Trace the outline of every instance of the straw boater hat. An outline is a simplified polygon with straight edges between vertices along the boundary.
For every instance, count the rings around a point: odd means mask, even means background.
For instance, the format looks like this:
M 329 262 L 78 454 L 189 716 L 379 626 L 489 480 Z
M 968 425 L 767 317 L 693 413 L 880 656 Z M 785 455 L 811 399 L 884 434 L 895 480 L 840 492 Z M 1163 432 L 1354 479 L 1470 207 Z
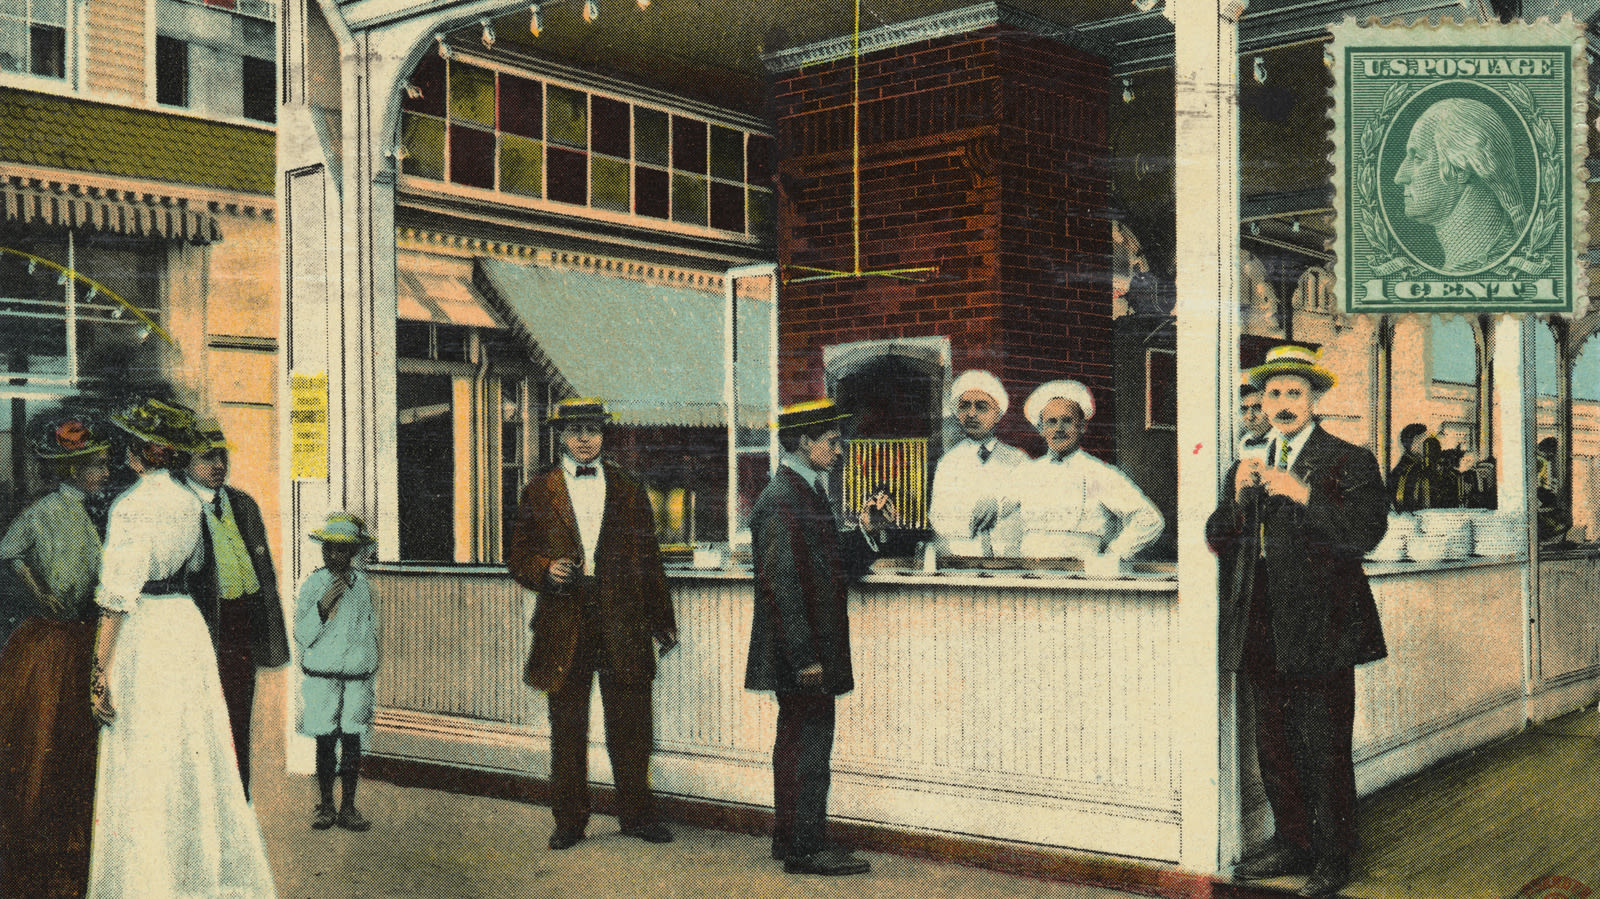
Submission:
M 615 417 L 607 411 L 603 400 L 596 397 L 563 399 L 554 405 L 547 418 L 547 424 L 559 427 L 563 425 L 580 422 L 589 423 L 610 423 Z
M 960 398 L 968 391 L 977 390 L 991 396 L 1003 418 L 1009 407 L 1008 395 L 999 379 L 986 370 L 968 370 L 959 375 L 952 383 L 947 404 L 947 414 L 954 416 Z
M 1031 393 L 1025 404 L 1025 414 L 1030 424 L 1038 428 L 1042 410 L 1051 400 L 1059 398 L 1077 404 L 1085 421 L 1091 419 L 1095 413 L 1095 405 L 1092 395 L 1086 386 L 1075 380 L 1054 380 L 1041 385 Z
M 39 459 L 52 461 L 82 458 L 110 449 L 110 441 L 101 439 L 95 432 L 94 426 L 89 419 L 81 417 L 59 417 L 45 420 L 42 426 L 35 431 L 30 442 L 30 450 Z
M 815 425 L 845 421 L 851 418 L 851 413 L 844 411 L 830 398 L 822 398 L 794 404 L 784 407 L 779 416 L 775 426 L 780 430 L 785 430 L 810 427 Z
M 112 423 L 140 440 L 187 452 L 203 451 L 208 445 L 208 440 L 197 430 L 194 410 L 184 406 L 146 398 L 109 417 Z
M 323 527 L 310 532 L 309 538 L 319 543 L 366 546 L 374 543 L 375 539 L 371 536 L 363 519 L 353 514 L 342 512 L 334 512 L 329 514 Z
M 203 419 L 198 422 L 196 428 L 206 442 L 206 447 L 199 452 L 205 452 L 216 449 L 222 449 L 230 451 L 236 449 L 226 438 L 219 422 L 215 419 Z
M 1284 345 L 1270 349 L 1266 354 L 1264 363 L 1249 370 L 1248 375 L 1251 382 L 1259 386 L 1273 376 L 1288 374 L 1305 378 L 1317 392 L 1328 391 L 1336 382 L 1336 374 L 1320 365 L 1321 351 L 1293 345 Z

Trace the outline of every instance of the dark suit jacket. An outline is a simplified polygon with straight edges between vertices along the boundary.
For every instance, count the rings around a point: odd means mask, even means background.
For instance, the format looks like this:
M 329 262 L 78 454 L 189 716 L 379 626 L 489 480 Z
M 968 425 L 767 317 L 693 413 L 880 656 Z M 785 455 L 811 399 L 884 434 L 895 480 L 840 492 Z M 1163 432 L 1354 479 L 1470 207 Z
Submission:
M 260 587 L 259 594 L 245 601 L 250 602 L 252 653 L 257 667 L 275 667 L 287 663 L 290 656 L 284 618 L 278 592 L 277 577 L 268 546 L 265 527 L 258 504 L 246 492 L 224 485 L 229 505 L 251 560 Z M 217 623 L 220 611 L 220 598 L 214 556 L 208 544 L 206 565 L 193 582 L 194 597 L 210 630 L 214 644 L 217 640 Z
M 622 469 L 605 462 L 606 498 L 595 556 L 595 576 L 605 652 L 615 678 L 622 684 L 650 683 L 657 669 L 652 634 L 675 629 L 673 603 L 661 562 L 652 509 L 646 489 Z M 511 575 L 523 586 L 539 594 L 532 624 L 533 644 L 525 670 L 525 683 L 547 692 L 559 691 L 570 669 L 583 621 L 583 603 L 576 589 L 555 590 L 546 579 L 551 562 L 564 557 L 582 561 L 584 553 L 562 468 L 558 465 L 545 470 L 528 484 L 521 497 L 508 560 Z
M 1255 487 L 1236 503 L 1232 486 L 1238 462 L 1228 470 L 1219 506 L 1207 522 L 1207 542 L 1221 558 L 1220 662 L 1224 670 L 1239 671 L 1260 548 L 1260 522 L 1265 522 L 1266 546 L 1265 564 L 1277 669 L 1292 676 L 1311 676 L 1383 658 L 1386 651 L 1380 620 L 1362 564 L 1364 555 L 1377 545 L 1386 530 L 1388 504 L 1382 477 L 1372 452 L 1330 435 L 1320 426 L 1309 436 L 1291 470 L 1310 486 L 1310 499 L 1304 507 L 1283 497 L 1266 497 Z
M 770 481 L 751 510 L 751 523 L 756 596 L 745 683 L 747 689 L 800 693 L 797 672 L 817 662 L 823 666 L 823 687 L 805 691 L 837 695 L 853 690 L 847 598 L 849 584 L 869 570 L 874 554 L 858 531 L 841 532 L 826 500 L 794 471 L 784 465 Z

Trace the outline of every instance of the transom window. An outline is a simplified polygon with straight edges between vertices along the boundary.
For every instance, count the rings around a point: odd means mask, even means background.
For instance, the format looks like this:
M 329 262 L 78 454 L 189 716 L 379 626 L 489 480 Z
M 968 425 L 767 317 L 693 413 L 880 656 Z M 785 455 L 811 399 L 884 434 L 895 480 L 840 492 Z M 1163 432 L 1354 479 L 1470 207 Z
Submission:
M 646 225 L 664 222 L 737 234 L 756 240 L 771 239 L 774 215 L 769 136 L 555 81 L 523 76 L 429 54 L 412 74 L 403 106 L 402 143 L 407 153 L 402 170 L 407 175 L 634 218 Z

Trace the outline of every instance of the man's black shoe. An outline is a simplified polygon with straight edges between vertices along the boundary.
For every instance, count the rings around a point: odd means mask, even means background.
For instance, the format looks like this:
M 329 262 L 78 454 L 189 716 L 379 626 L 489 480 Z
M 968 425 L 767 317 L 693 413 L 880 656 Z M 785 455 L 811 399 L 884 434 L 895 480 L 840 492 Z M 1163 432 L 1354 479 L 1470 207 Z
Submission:
M 1268 879 L 1282 876 L 1311 874 L 1313 865 L 1310 853 L 1305 850 L 1275 846 L 1242 862 L 1234 870 L 1233 879 L 1243 881 Z
M 565 850 L 575 845 L 586 837 L 583 829 L 557 826 L 549 839 L 548 845 L 551 850 Z
M 849 875 L 869 872 L 871 867 L 868 861 L 833 848 L 828 848 L 812 854 L 803 856 L 790 856 L 784 862 L 784 872 L 792 874 L 807 874 L 831 876 Z
M 659 822 L 653 822 L 646 824 L 634 825 L 622 827 L 620 831 L 623 835 L 658 844 L 670 843 L 674 841 L 674 837 L 670 830 L 663 824 Z
M 1326 897 L 1334 895 L 1350 881 L 1350 865 L 1348 859 L 1322 859 L 1317 862 L 1310 878 L 1304 886 L 1298 891 L 1298 895 L 1305 897 Z

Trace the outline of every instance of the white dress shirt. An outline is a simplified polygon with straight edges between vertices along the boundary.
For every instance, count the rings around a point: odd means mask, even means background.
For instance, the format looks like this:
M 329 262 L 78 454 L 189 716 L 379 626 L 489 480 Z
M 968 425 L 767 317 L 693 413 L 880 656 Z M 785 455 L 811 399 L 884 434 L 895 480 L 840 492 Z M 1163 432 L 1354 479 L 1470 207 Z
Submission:
M 1014 508 L 1020 517 L 1023 534 L 1015 555 L 1045 558 L 1085 558 L 1099 554 L 1127 559 L 1160 537 L 1165 521 L 1158 509 L 1121 470 L 1077 449 L 1058 461 L 1049 454 L 1013 470 L 1012 486 L 1001 506 L 1002 512 Z
M 1291 469 L 1316 425 L 1316 421 L 1310 421 L 1299 432 L 1287 438 L 1275 430 L 1271 433 L 1267 457 L 1269 463 L 1286 470 Z M 1287 456 L 1283 447 L 1287 443 Z
M 1015 515 L 1009 515 L 996 521 L 992 531 L 972 534 L 972 517 L 980 507 L 995 505 L 1010 485 L 1012 470 L 1030 460 L 1021 450 L 1001 442 L 992 436 L 981 443 L 966 438 L 960 441 L 939 459 L 934 476 L 929 514 L 929 520 L 942 553 L 956 555 L 985 556 L 993 554 L 994 547 L 1013 545 L 1020 536 Z
M 603 454 L 587 465 L 593 467 L 596 473 L 591 476 L 577 477 L 579 464 L 572 456 L 564 454 L 562 462 L 566 485 L 584 554 L 583 574 L 592 576 L 596 574 L 595 555 L 603 519 L 606 496 L 605 469 L 603 463 Z

